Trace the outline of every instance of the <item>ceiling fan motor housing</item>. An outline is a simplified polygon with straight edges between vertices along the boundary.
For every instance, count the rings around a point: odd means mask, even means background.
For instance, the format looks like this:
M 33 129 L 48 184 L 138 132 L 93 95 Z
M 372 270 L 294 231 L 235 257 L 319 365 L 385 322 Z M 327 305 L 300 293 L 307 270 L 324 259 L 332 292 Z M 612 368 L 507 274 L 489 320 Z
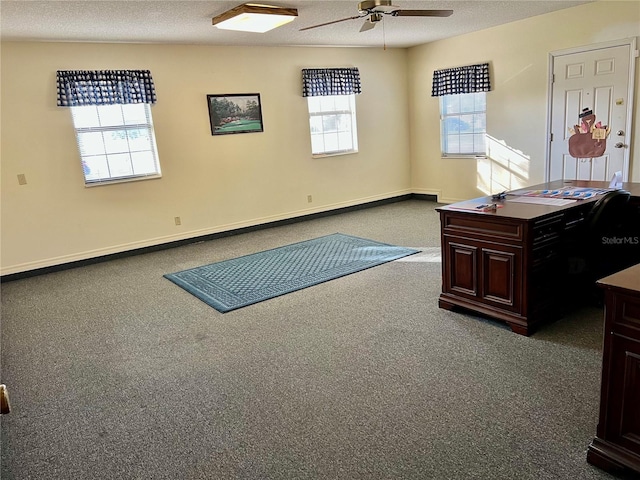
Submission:
M 361 2 L 358 6 L 358 9 L 361 14 L 369 14 L 373 13 L 386 14 L 393 14 L 401 10 L 399 7 L 393 6 L 391 0 L 370 0 Z
M 374 12 L 370 14 L 367 20 L 371 23 L 376 23 L 382 21 L 383 17 L 383 14 L 378 12 Z

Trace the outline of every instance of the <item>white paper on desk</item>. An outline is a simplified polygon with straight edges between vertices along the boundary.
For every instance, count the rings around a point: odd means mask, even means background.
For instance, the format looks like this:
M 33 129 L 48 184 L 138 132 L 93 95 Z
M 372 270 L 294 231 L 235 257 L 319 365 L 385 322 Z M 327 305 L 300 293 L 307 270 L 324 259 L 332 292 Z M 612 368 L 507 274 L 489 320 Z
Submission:
M 532 192 L 532 190 L 528 189 L 524 189 L 520 190 L 517 190 L 508 192 L 508 196 L 509 195 L 515 196 L 526 195 Z
M 613 176 L 610 182 L 609 187 L 612 188 L 621 189 L 622 187 L 622 171 L 616 171 Z
M 577 201 L 578 200 L 572 199 L 559 198 L 537 197 L 529 197 L 524 196 L 520 197 L 510 198 L 506 201 L 510 202 L 523 203 L 537 204 L 559 206 L 567 205 Z

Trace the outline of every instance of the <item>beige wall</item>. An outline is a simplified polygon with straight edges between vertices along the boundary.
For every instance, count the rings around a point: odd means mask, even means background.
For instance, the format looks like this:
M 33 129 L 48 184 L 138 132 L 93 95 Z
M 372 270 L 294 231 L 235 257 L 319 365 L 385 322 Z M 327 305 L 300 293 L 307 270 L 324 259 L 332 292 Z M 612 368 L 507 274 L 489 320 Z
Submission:
M 8 274 L 141 247 L 410 193 L 406 49 L 295 48 L 264 48 L 151 45 L 40 43 L 3 43 L 1 47 L 1 182 L 1 273 Z M 152 72 L 159 101 L 152 108 L 163 178 L 159 179 L 85 188 L 69 110 L 56 106 L 55 73 L 67 69 L 148 69 Z M 363 92 L 356 100 L 359 136 L 359 154 L 311 159 L 306 98 L 301 97 L 301 71 L 302 67 L 358 66 L 361 74 Z M 255 93 L 260 93 L 265 132 L 214 137 L 210 133 L 206 93 Z M 17 174 L 26 174 L 27 185 L 18 185 Z M 181 216 L 182 226 L 174 226 L 174 216 Z
M 640 3 L 601 1 L 410 49 L 354 48 L 263 48 L 156 45 L 40 43 L 2 43 L 1 48 L 1 242 L 0 273 L 4 275 L 62 263 L 415 192 L 437 194 L 442 202 L 462 200 L 483 194 L 478 187 L 478 165 L 474 159 L 440 159 L 438 100 L 429 96 L 433 70 L 487 61 L 492 68 L 493 89 L 488 95 L 487 132 L 523 158 L 526 181 L 530 184 L 544 181 L 546 145 L 549 52 L 639 35 Z M 55 106 L 55 71 L 69 69 L 151 69 L 159 99 L 153 111 L 163 179 L 85 188 L 69 111 Z M 364 92 L 356 98 L 360 153 L 320 159 L 311 159 L 306 102 L 300 95 L 300 71 L 303 67 L 359 66 Z M 261 93 L 265 131 L 260 133 L 211 137 L 206 102 L 207 93 L 253 93 Z M 640 147 L 632 145 L 632 181 L 640 182 Z M 635 113 L 639 111 L 640 84 L 636 75 Z M 640 119 L 634 114 L 633 137 L 640 135 Z M 17 174 L 26 174 L 27 185 L 18 185 Z M 174 216 L 181 216 L 182 226 L 174 226 Z
M 479 176 L 485 177 L 481 167 L 486 163 L 470 159 L 442 159 L 440 155 L 439 134 L 439 103 L 437 98 L 430 96 L 433 70 L 471 64 L 489 62 L 492 76 L 492 91 L 487 94 L 487 134 L 511 148 L 512 156 L 519 159 L 521 172 L 512 179 L 529 185 L 545 181 L 549 54 L 555 51 L 628 38 L 640 35 L 640 1 L 600 1 L 469 34 L 409 49 L 409 82 L 411 141 L 411 168 L 412 188 L 415 193 L 437 193 L 442 202 L 453 202 L 486 194 L 478 186 Z M 631 181 L 640 182 L 640 147 L 637 141 L 631 142 Z M 640 111 L 640 86 L 640 71 L 636 75 L 634 112 Z M 640 118 L 634 113 L 633 138 L 640 138 Z

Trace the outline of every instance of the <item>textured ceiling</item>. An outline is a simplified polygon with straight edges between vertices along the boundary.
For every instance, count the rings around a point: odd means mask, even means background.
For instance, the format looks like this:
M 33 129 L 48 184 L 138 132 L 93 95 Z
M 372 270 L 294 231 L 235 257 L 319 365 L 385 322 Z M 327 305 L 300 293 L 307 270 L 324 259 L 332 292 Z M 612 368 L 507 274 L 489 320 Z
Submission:
M 358 1 L 322 1 L 258 0 L 253 2 L 298 9 L 298 18 L 289 24 L 267 33 L 245 33 L 220 30 L 212 26 L 211 18 L 245 2 L 216 0 L 168 1 L 147 0 L 125 1 L 96 0 L 74 1 L 1 0 L 0 5 L 0 40 L 7 40 L 199 44 L 217 45 L 318 46 L 370 46 L 409 47 L 459 35 L 586 3 L 590 1 L 532 0 L 493 1 L 489 0 L 395 1 L 394 5 L 406 9 L 453 9 L 453 15 L 446 18 L 385 16 L 383 21 L 372 30 L 359 32 L 364 19 L 355 19 L 301 32 L 301 28 L 358 15 Z

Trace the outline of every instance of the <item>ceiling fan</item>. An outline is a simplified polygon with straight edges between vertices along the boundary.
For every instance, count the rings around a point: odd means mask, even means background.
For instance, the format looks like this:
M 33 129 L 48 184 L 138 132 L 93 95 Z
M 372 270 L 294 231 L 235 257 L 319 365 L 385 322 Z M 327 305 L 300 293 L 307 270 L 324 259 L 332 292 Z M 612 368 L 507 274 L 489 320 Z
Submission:
M 400 16 L 423 17 L 449 17 L 453 12 L 453 10 L 414 10 L 402 9 L 393 5 L 391 0 L 369 0 L 358 3 L 358 7 L 359 15 L 349 17 L 299 29 L 302 31 L 320 27 L 345 21 L 367 17 L 359 32 L 367 31 L 375 27 L 377 23 L 381 21 L 384 15 L 390 15 L 396 17 Z

